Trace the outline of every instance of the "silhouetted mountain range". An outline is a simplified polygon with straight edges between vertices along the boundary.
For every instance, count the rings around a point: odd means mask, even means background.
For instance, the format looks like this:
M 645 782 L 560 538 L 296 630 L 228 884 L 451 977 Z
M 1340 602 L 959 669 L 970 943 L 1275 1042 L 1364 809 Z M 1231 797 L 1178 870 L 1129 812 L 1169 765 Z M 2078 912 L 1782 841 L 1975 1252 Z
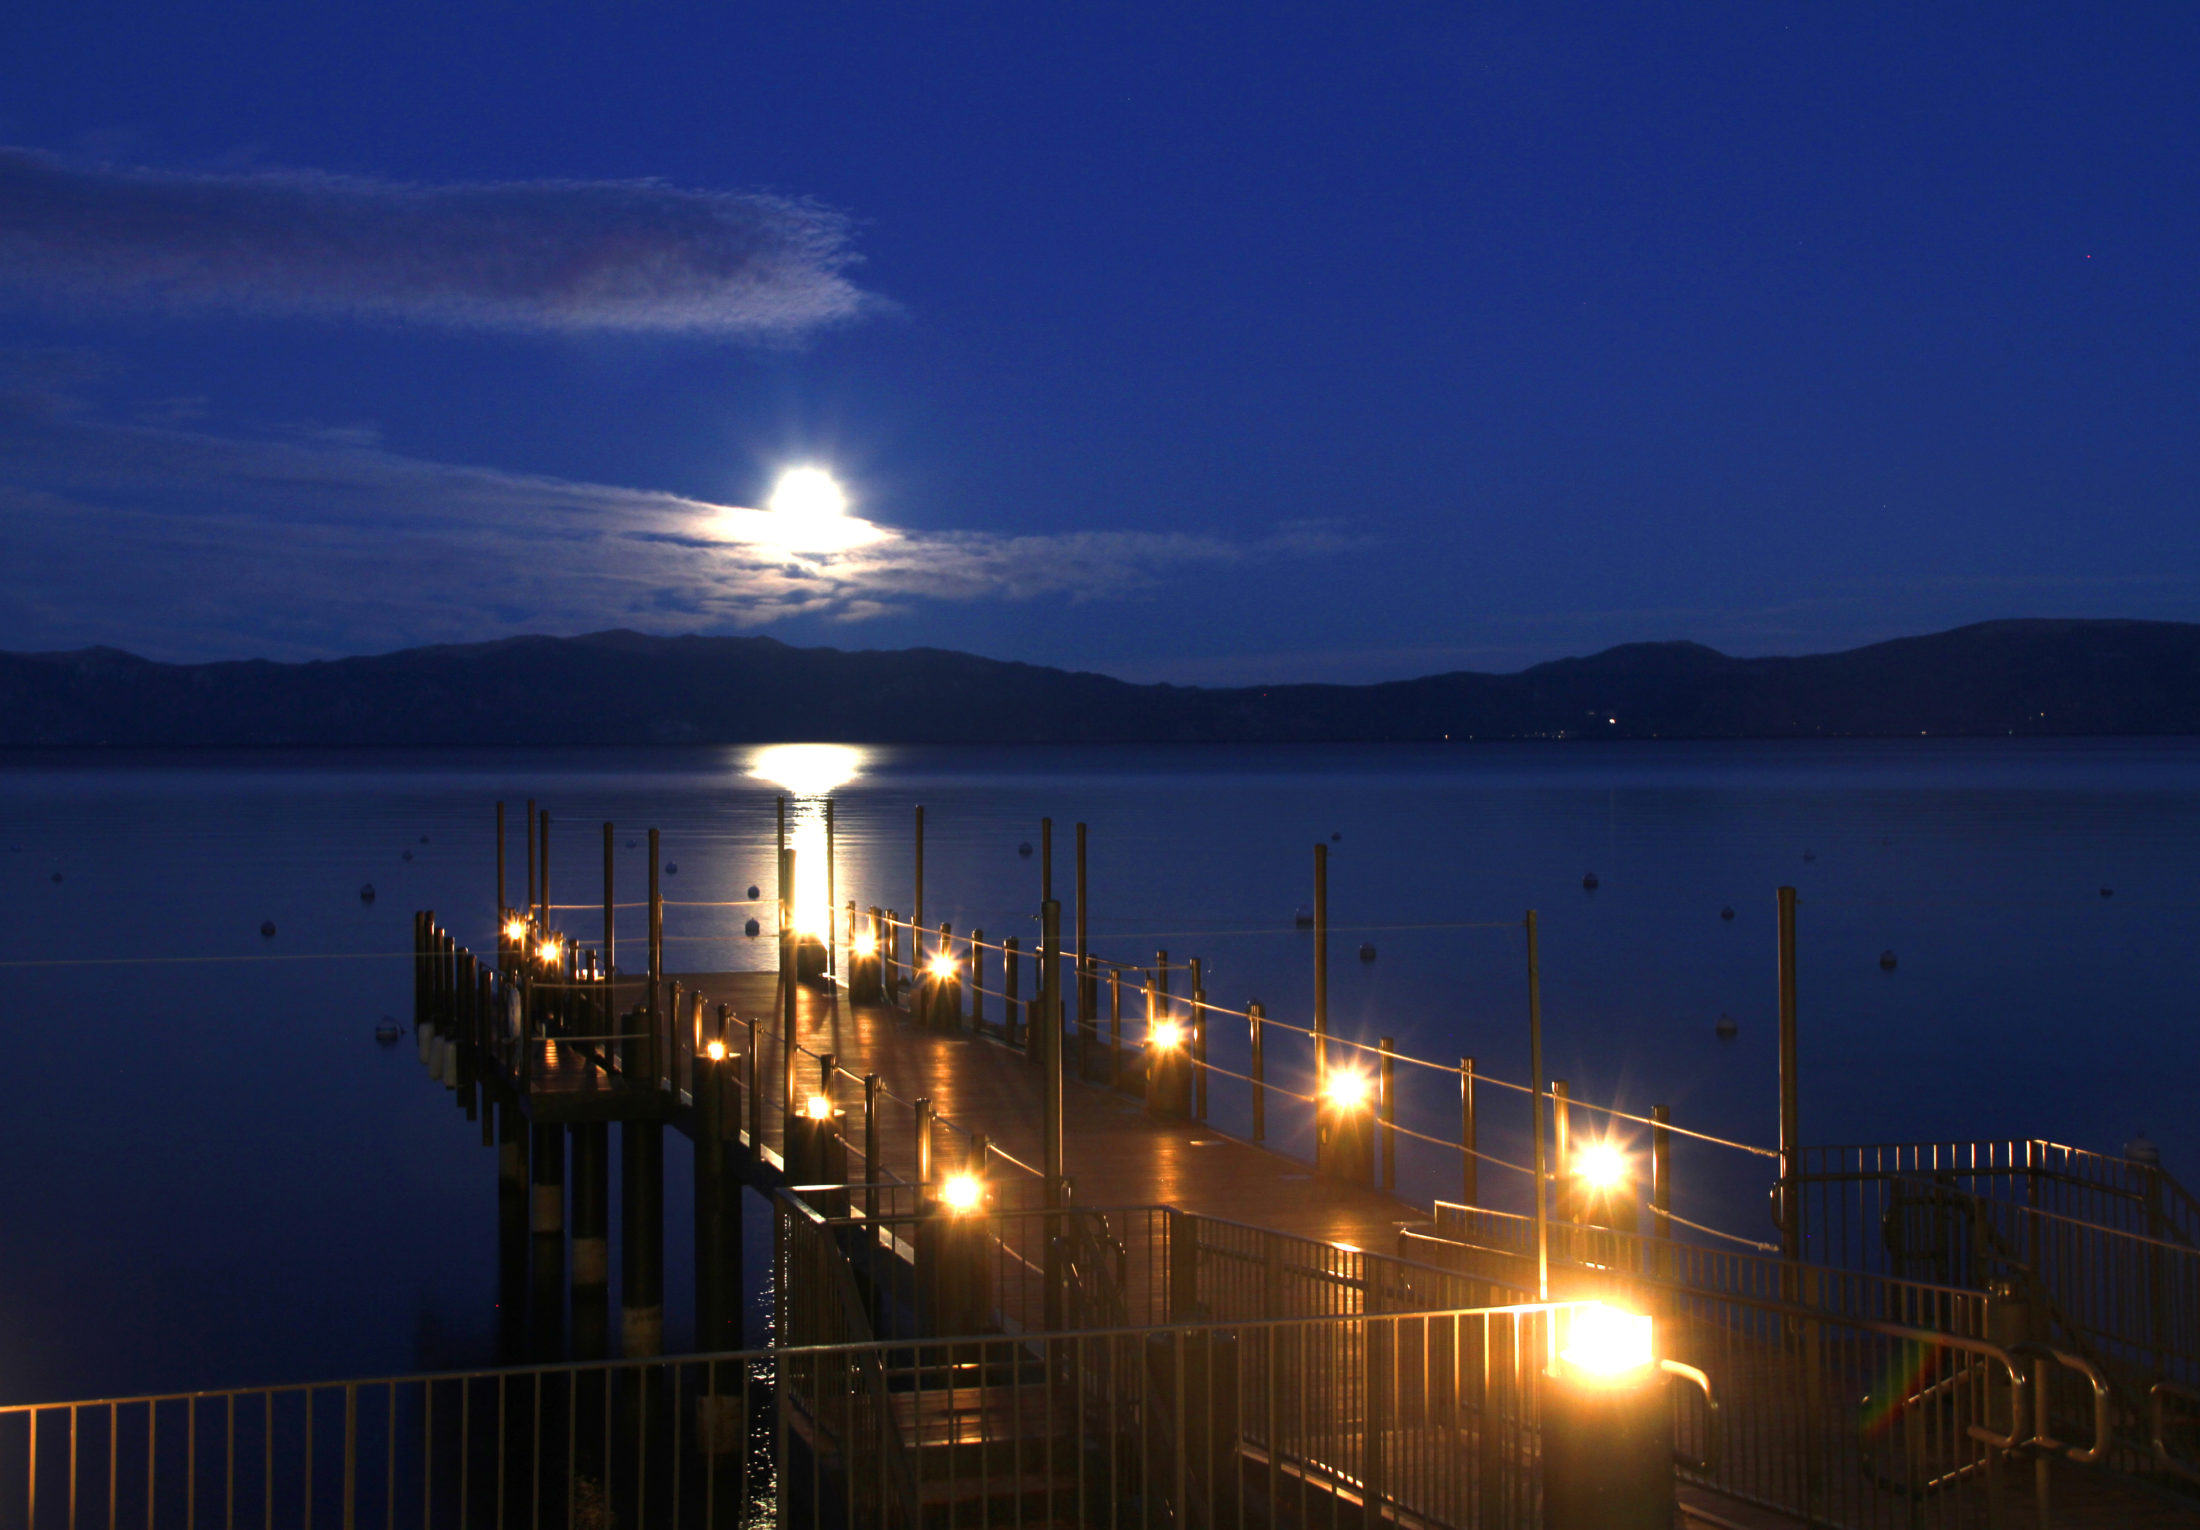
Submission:
M 1439 740 L 1549 738 L 1738 738 L 2200 734 L 2200 625 L 2136 621 L 2024 620 L 1992 622 L 1820 656 L 1739 659 L 1690 642 L 1631 644 L 1510 674 L 1458 672 L 1384 684 L 1205 688 L 1147 685 L 934 649 L 859 651 L 795 648 L 765 637 L 652 637 L 622 630 L 569 638 L 530 637 L 295 665 L 254 661 L 169 666 L 105 647 L 51 654 L 0 654 L 0 747 L 560 745 L 805 740 L 920 743 Z

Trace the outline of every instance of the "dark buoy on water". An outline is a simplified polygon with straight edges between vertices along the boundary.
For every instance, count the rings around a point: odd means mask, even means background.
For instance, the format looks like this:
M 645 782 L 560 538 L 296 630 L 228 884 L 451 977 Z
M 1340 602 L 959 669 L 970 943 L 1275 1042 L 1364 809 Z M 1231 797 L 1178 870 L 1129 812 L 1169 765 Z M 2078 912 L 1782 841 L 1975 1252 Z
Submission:
M 636 841 L 630 838 L 625 843 L 625 848 L 630 850 L 636 847 Z
M 1376 947 L 1371 943 L 1362 943 L 1358 950 L 1359 959 L 1364 963 L 1369 963 L 1376 960 L 1377 954 Z
M 401 852 L 401 860 L 405 862 L 411 862 L 414 858 L 411 850 L 408 849 Z
M 1582 886 L 1585 891 L 1592 892 L 1596 891 L 1600 885 L 1599 880 L 1595 873 L 1591 872 L 1584 875 L 1582 879 Z
M 422 834 L 419 839 L 419 843 L 424 845 L 430 843 L 430 836 L 426 834 Z
M 360 901 L 364 904 L 370 905 L 375 902 L 377 894 L 372 882 L 362 885 L 359 894 Z
M 385 1015 L 375 1029 L 375 1037 L 378 1043 L 384 1046 L 393 1045 L 400 1037 L 402 1033 L 401 1027 L 390 1017 Z
M 1815 850 L 1807 849 L 1803 853 L 1802 857 L 1805 862 L 1814 862 L 1817 858 Z
M 62 873 L 58 870 L 51 873 L 51 881 L 56 884 L 62 883 L 64 879 Z
M 277 928 L 273 920 L 264 921 L 260 927 L 260 934 L 265 938 L 273 938 L 277 932 Z
M 665 874 L 669 876 L 677 873 L 678 867 L 677 862 L 667 863 L 665 867 Z
M 1722 1012 L 1715 1025 L 1715 1034 L 1721 1042 L 1731 1042 L 1738 1033 L 1738 1024 L 1731 1014 Z
M 749 900 L 757 900 L 760 896 L 760 888 L 755 885 L 749 885 L 746 895 Z
M 1879 958 L 1879 967 L 1885 971 L 1894 971 L 1898 965 L 1896 953 L 1889 949 L 1883 951 Z
M 760 935 L 760 922 L 754 918 L 749 918 L 744 925 L 744 933 L 751 938 Z
M 1340 843 L 1342 838 L 1341 832 L 1335 832 L 1333 831 L 1330 836 L 1331 843 Z
M 2104 899 L 2111 898 L 2115 895 L 2113 888 L 2104 886 L 2099 889 L 2099 896 Z
M 1723 921 L 1731 922 L 1735 917 L 1735 911 L 1732 906 L 1723 906 L 1720 912 L 1720 916 Z
M 1306 929 L 1312 928 L 1315 922 L 1312 909 L 1305 905 L 1299 905 L 1295 911 L 1294 918 L 1295 928 Z
M 1018 855 L 1023 858 L 1029 858 L 1033 853 L 1033 846 L 1028 842 L 1021 842 L 1018 846 Z

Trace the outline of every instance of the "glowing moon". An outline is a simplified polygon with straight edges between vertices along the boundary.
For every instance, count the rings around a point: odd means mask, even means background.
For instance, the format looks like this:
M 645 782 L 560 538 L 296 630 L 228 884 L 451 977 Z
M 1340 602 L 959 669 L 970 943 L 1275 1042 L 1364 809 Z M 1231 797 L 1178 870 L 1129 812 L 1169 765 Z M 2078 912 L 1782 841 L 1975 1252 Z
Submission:
M 847 497 L 835 480 L 824 470 L 813 467 L 800 467 L 786 470 L 777 481 L 767 506 L 774 514 L 807 521 L 843 516 L 847 508 Z

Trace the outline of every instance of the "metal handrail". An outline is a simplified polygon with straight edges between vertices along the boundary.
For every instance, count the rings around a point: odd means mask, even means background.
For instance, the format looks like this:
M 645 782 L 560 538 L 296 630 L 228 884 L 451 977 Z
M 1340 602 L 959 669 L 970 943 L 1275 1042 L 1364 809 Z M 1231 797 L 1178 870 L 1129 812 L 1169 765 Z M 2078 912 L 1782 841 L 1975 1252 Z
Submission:
M 2084 1357 L 2038 1341 L 2023 1341 L 2009 1346 L 2011 1354 L 2042 1362 L 2043 1366 L 2036 1379 L 2035 1418 L 2033 1433 L 2027 1444 L 2033 1450 L 2049 1454 L 2060 1453 L 2074 1463 L 2089 1465 L 2101 1461 L 2113 1444 L 2113 1395 L 2110 1383 L 2098 1366 Z M 2045 1364 L 2056 1364 L 2084 1376 L 2092 1389 L 2094 1444 L 2082 1450 L 2047 1433 L 2048 1403 Z
M 2200 1482 L 2200 1464 L 2182 1460 L 2171 1452 L 2167 1444 L 2166 1399 L 2173 1396 L 2200 1404 L 2200 1392 L 2162 1377 L 2154 1382 L 2148 1393 L 2149 1444 L 2154 1460 L 2163 1468 L 2194 1482 Z

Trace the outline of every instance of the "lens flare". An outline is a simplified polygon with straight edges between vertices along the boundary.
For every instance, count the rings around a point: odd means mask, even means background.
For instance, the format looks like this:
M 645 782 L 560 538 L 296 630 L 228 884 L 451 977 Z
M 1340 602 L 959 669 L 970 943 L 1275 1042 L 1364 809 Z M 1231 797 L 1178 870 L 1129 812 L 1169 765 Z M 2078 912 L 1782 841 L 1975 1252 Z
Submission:
M 712 1061 L 723 1061 L 727 1055 L 727 1049 L 724 1041 L 714 1039 L 707 1043 L 705 1050 L 707 1057 Z
M 1173 1050 L 1183 1043 L 1183 1028 L 1178 1022 L 1165 1020 L 1156 1023 L 1152 1028 L 1150 1038 L 1152 1045 L 1163 1050 Z
M 1325 1086 L 1324 1092 L 1332 1106 L 1341 1111 L 1350 1111 L 1364 1107 L 1369 1101 L 1371 1093 L 1371 1082 L 1365 1073 L 1348 1070 L 1340 1070 L 1330 1074 Z
M 1599 1302 L 1572 1309 L 1567 1321 L 1567 1339 L 1560 1352 L 1562 1358 L 1575 1367 L 1598 1377 L 1617 1377 L 1640 1369 L 1652 1362 L 1652 1321 L 1648 1315 L 1631 1313 Z
M 973 1174 L 961 1173 L 949 1177 L 941 1186 L 941 1200 L 952 1214 L 966 1214 L 979 1208 L 982 1203 L 984 1194 L 983 1182 Z
M 1592 1190 L 1607 1191 L 1622 1186 L 1630 1176 L 1627 1155 L 1611 1142 L 1600 1142 L 1585 1148 L 1579 1155 L 1575 1168 L 1576 1175 Z
M 504 933 L 507 940 L 516 943 L 524 940 L 527 932 L 527 924 L 521 919 L 512 919 L 504 926 Z
M 805 1101 L 804 1113 L 807 1118 L 814 1121 L 822 1121 L 830 1118 L 833 1113 L 833 1105 L 830 1097 L 820 1094 L 811 1094 Z
M 930 958 L 927 965 L 930 973 L 934 978 L 944 980 L 954 979 L 958 974 L 958 964 L 951 954 L 941 952 Z

